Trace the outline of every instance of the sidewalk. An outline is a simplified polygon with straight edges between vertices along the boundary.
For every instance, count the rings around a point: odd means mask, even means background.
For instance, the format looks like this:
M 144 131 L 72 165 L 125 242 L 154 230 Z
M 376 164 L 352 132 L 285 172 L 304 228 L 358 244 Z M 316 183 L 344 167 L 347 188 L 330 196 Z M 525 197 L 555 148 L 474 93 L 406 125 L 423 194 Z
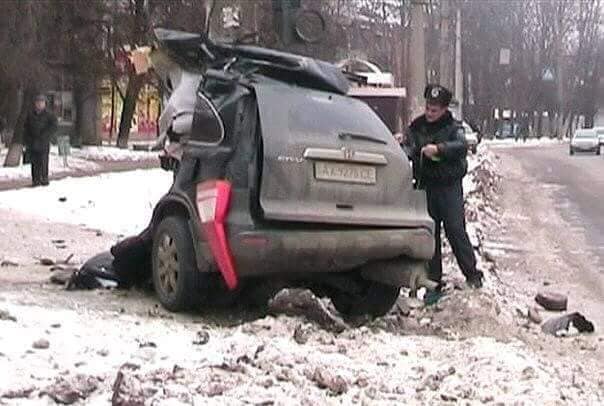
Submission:
M 49 161 L 49 178 L 50 182 L 69 177 L 87 177 L 97 175 L 102 173 L 130 171 L 138 169 L 159 168 L 158 152 L 144 152 L 118 149 L 111 147 L 92 147 L 80 149 L 74 149 L 68 159 L 68 166 L 64 166 L 62 157 L 59 157 L 56 148 L 52 149 Z M 0 167 L 0 191 L 23 188 L 31 186 L 30 165 L 22 165 L 14 168 L 8 168 Z M 5 151 L 1 151 L 0 156 L 0 166 L 4 161 Z

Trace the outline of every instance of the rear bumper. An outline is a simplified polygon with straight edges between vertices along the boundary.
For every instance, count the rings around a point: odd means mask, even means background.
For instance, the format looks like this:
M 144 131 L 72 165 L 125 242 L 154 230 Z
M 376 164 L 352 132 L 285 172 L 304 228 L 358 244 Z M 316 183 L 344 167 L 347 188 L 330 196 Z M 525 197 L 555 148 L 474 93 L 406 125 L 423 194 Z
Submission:
M 325 231 L 321 230 L 268 230 L 243 232 L 230 237 L 230 244 L 236 264 L 237 273 L 241 276 L 245 276 L 272 273 L 325 272 L 347 271 L 370 261 L 403 257 L 415 260 L 428 260 L 432 258 L 434 250 L 434 240 L 432 232 L 429 228 L 415 228 L 411 229 L 364 229 Z
M 593 152 L 597 151 L 600 147 L 600 144 L 596 145 L 582 146 L 575 145 L 571 145 L 571 149 L 577 152 Z

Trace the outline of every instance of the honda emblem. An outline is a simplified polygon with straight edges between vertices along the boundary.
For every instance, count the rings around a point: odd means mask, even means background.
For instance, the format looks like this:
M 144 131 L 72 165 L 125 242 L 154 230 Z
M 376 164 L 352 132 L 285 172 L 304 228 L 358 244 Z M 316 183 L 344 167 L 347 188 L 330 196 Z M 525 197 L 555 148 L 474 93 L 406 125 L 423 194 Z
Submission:
M 346 147 L 343 147 L 342 150 L 343 156 L 345 160 L 352 160 L 355 154 L 354 150 L 351 149 Z

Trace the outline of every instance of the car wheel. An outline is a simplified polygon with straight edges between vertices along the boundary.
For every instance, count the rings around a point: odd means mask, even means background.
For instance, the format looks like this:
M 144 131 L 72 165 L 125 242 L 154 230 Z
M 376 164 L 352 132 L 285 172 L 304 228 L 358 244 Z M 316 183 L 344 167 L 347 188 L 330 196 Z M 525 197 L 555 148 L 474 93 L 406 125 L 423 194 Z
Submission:
M 383 316 L 389 312 L 395 303 L 399 296 L 400 288 L 387 285 L 371 281 L 364 281 L 365 286 L 362 293 L 351 293 L 338 290 L 331 293 L 330 298 L 336 310 L 345 316 L 354 316 L 369 315 L 375 317 L 379 317 Z
M 570 155 L 574 155 L 574 153 L 575 153 L 573 148 L 569 148 L 571 149 L 569 151 Z
M 195 252 L 191 235 L 186 220 L 181 217 L 166 217 L 158 226 L 154 235 L 152 258 L 153 284 L 160 302 L 167 310 L 175 312 L 189 310 L 201 304 L 205 298 L 207 293 L 208 274 L 198 270 L 195 258 Z
M 601 155 L 601 150 L 599 147 L 596 151 L 596 155 Z

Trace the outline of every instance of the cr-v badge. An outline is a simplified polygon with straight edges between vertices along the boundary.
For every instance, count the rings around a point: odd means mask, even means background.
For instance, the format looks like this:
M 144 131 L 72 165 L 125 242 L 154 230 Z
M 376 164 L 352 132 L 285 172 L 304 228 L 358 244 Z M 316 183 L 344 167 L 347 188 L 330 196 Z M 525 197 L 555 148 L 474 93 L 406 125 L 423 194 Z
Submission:
M 296 157 L 281 155 L 280 154 L 277 158 L 278 163 L 279 162 L 294 163 L 300 163 L 304 162 L 305 159 L 302 157 Z

